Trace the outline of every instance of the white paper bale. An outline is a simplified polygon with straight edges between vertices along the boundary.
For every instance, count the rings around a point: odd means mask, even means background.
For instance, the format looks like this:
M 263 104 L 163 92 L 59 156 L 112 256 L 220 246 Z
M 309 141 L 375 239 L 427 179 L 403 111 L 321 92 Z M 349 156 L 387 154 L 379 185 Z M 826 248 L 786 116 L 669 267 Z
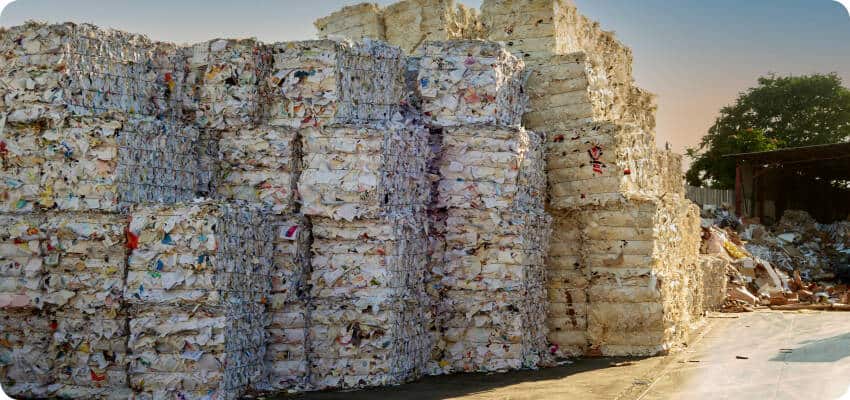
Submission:
M 653 137 L 635 125 L 622 125 L 606 123 L 592 123 L 564 131 L 551 133 L 547 137 L 547 151 L 550 206 L 555 209 L 567 209 L 591 205 L 602 205 L 612 202 L 658 198 L 664 186 L 657 163 L 656 150 Z
M 37 215 L 0 215 L 0 273 L 0 309 L 25 309 L 42 308 L 44 304 L 45 287 L 44 283 L 47 254 L 47 233 L 44 229 L 44 217 Z
M 437 197 L 437 207 L 493 209 L 543 208 L 546 180 L 542 139 L 539 135 L 521 128 L 500 128 L 482 125 L 445 128 L 437 164 L 440 172 Z
M 3 50 L 4 59 L 0 66 L 0 73 L 8 83 L 3 90 L 3 109 L 10 114 L 10 119 L 21 122 L 52 118 L 61 112 L 85 117 L 113 112 L 121 112 L 138 116 L 157 116 L 176 120 L 182 117 L 187 98 L 185 91 L 184 57 L 178 46 L 152 42 L 144 36 L 99 28 L 88 24 L 77 25 L 70 23 L 51 25 L 31 22 L 5 31 L 0 36 L 0 46 Z
M 302 131 L 304 167 L 298 186 L 303 205 L 302 212 L 307 215 L 350 221 L 362 218 L 375 218 L 392 211 L 424 207 L 428 200 L 428 183 L 425 176 L 428 153 L 427 130 L 412 122 L 401 122 L 371 127 L 334 126 L 317 129 L 307 129 Z
M 216 189 L 218 197 L 233 200 L 240 200 L 263 204 L 275 213 L 287 213 L 293 205 L 295 180 L 300 170 L 300 149 L 299 136 L 295 130 L 281 127 L 259 126 L 255 128 L 221 132 L 219 144 L 218 142 L 220 178 Z
M 400 49 L 378 42 L 367 41 L 354 44 L 338 41 L 320 40 L 316 41 L 286 42 L 270 44 L 272 61 L 270 76 L 266 82 L 269 92 L 268 124 L 276 126 L 286 126 L 294 128 L 335 124 L 377 123 L 389 121 L 395 117 L 406 97 L 404 79 L 405 60 Z
M 54 381 L 53 368 L 54 358 L 49 349 L 52 338 L 51 320 L 45 312 L 36 310 L 0 310 L 0 330 L 3 334 L 5 345 L 0 347 L 0 384 L 7 395 L 18 397 L 34 397 L 43 398 L 49 396 L 48 385 Z
M 140 202 L 172 202 L 190 200 L 194 195 L 197 176 L 195 150 L 197 132 L 193 128 L 177 125 L 147 117 L 126 119 L 119 114 L 101 118 L 83 117 L 69 117 L 54 125 L 7 125 L 0 136 L 0 140 L 6 143 L 9 156 L 0 168 L 5 178 L 3 188 L 6 195 L 2 205 L 2 211 L 15 213 L 54 209 L 72 211 L 119 211 L 128 205 Z
M 338 221 L 314 218 L 311 270 L 309 285 L 313 299 L 352 296 L 370 296 L 373 292 L 392 293 L 414 291 L 418 293 L 424 290 L 425 267 L 427 262 L 427 245 L 425 216 L 423 212 L 411 212 L 378 220 Z
M 460 40 L 462 41 L 429 42 L 424 45 L 419 71 L 419 92 L 422 98 L 422 110 L 431 125 L 444 127 L 473 124 L 487 124 L 505 126 L 519 126 L 527 105 L 528 98 L 524 91 L 525 76 L 524 71 L 524 63 L 509 53 L 499 43 L 474 40 Z
M 317 389 L 351 389 L 376 386 L 397 385 L 420 378 L 424 373 L 430 350 L 426 324 L 427 316 L 422 297 L 398 295 L 389 295 L 385 297 L 350 297 L 314 299 L 311 306 L 310 343 L 311 383 Z
M 182 396 L 200 398 L 214 394 L 226 399 L 238 398 L 249 386 L 262 381 L 263 377 L 267 319 L 266 306 L 270 294 L 273 253 L 272 225 L 259 206 L 210 202 L 198 202 L 172 206 L 140 206 L 132 210 L 127 245 L 133 249 L 129 259 L 125 298 L 131 309 L 129 346 L 132 353 L 130 363 L 130 383 L 139 398 L 159 398 L 163 396 Z
M 318 31 L 318 36 L 322 39 L 330 37 L 341 37 L 359 41 L 365 38 L 377 40 L 384 40 L 385 36 L 384 32 L 385 28 L 383 18 L 383 12 L 377 4 L 371 3 L 360 3 L 351 6 L 347 6 L 329 15 L 315 21 L 314 24 Z

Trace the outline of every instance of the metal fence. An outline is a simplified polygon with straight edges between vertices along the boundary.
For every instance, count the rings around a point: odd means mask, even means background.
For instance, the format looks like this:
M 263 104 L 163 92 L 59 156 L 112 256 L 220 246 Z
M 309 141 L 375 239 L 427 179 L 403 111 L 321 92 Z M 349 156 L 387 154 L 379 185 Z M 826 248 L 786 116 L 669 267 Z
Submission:
M 735 201 L 735 190 L 725 190 L 690 186 L 686 186 L 686 197 L 691 200 L 700 205 L 709 204 L 719 206 L 725 204 L 734 209 Z

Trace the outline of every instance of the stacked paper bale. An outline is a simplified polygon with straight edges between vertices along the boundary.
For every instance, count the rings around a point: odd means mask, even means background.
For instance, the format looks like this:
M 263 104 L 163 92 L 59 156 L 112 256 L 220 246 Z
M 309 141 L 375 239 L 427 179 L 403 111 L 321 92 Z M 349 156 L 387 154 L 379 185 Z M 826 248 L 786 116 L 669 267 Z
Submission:
M 383 40 L 392 45 L 398 46 L 408 54 L 416 53 L 425 41 L 464 39 L 479 39 L 486 36 L 477 10 L 461 5 L 456 5 L 454 0 L 403 0 L 381 9 L 376 4 L 366 3 L 346 7 L 314 22 L 320 38 L 340 37 L 355 40 L 369 39 Z
M 216 194 L 220 184 L 226 195 L 237 192 L 240 198 L 245 197 L 253 201 L 271 201 L 270 197 L 282 195 L 274 192 L 281 186 L 265 175 L 275 172 L 276 164 L 255 166 L 224 164 L 223 171 L 219 170 L 219 144 L 222 139 L 244 136 L 262 137 L 267 133 L 261 127 L 264 87 L 261 83 L 268 75 L 268 52 L 266 46 L 253 39 L 238 40 L 216 39 L 193 45 L 187 61 L 190 74 L 187 80 L 193 87 L 193 96 L 197 107 L 194 124 L 200 129 L 199 148 L 199 170 L 204 173 L 198 183 L 198 192 L 209 195 Z
M 132 202 L 190 198 L 194 195 L 193 131 L 174 120 L 178 107 L 171 108 L 181 97 L 175 94 L 171 101 L 166 94 L 179 91 L 176 74 L 164 67 L 174 60 L 161 46 L 150 45 L 144 38 L 112 31 L 101 31 L 89 26 L 28 24 L 5 31 L 0 42 L 9 49 L 0 71 L 11 83 L 3 92 L 4 127 L 1 140 L 5 143 L 6 155 L 2 167 L 4 178 L 3 212 L 28 212 L 41 209 L 118 211 L 121 206 Z
M 208 201 L 175 205 L 140 206 L 133 209 L 128 230 L 128 245 L 131 249 L 124 295 L 131 308 L 129 325 L 130 335 L 128 346 L 131 352 L 129 372 L 130 384 L 138 398 L 182 397 L 236 399 L 250 386 L 263 378 L 267 318 L 266 307 L 270 293 L 273 250 L 272 225 L 260 207 L 238 203 L 232 204 Z
M 543 210 L 545 183 L 543 145 L 541 137 L 518 126 L 526 103 L 522 85 L 523 64 L 496 43 L 478 41 L 428 42 L 420 63 L 419 80 L 424 112 L 430 112 L 432 130 L 440 130 L 436 165 L 440 175 L 436 190 L 435 208 L 444 222 L 444 251 L 432 253 L 431 274 L 441 302 L 436 308 L 438 340 L 433 356 L 432 373 L 459 371 L 494 371 L 537 366 L 545 349 L 545 273 L 543 269 L 549 218 Z M 432 259 L 442 254 L 442 260 Z
M 400 384 L 421 377 L 431 349 L 427 327 L 430 318 L 424 284 L 424 270 L 427 256 L 424 213 L 409 211 L 405 214 L 397 212 L 380 219 L 367 219 L 350 222 L 321 219 L 313 219 L 314 238 L 311 281 L 310 344 L 311 380 L 316 388 L 351 388 Z
M 422 376 L 430 347 L 427 340 L 428 306 L 424 285 L 427 249 L 425 209 L 428 199 L 428 183 L 425 176 L 428 153 L 427 131 L 413 120 L 406 119 L 368 126 L 339 125 L 306 130 L 303 137 L 305 168 L 299 183 L 304 213 L 311 216 L 313 235 L 311 270 L 310 343 L 311 382 L 317 388 L 351 388 L 402 383 Z
M 399 49 L 372 43 L 351 46 L 343 43 L 320 41 L 275 45 L 275 67 L 273 87 L 280 87 L 270 119 L 300 128 L 304 166 L 298 185 L 303 213 L 311 218 L 313 236 L 309 299 L 309 352 L 311 384 L 316 388 L 351 388 L 401 383 L 421 376 L 429 348 L 425 332 L 427 322 L 423 283 L 426 252 L 424 209 L 429 194 L 426 180 L 427 132 L 413 120 L 402 118 L 398 111 L 404 98 L 404 59 Z
M 43 310 L 45 290 L 44 284 L 47 253 L 47 236 L 42 215 L 0 215 L 2 223 L 0 234 L 0 265 L 2 269 L 0 302 L 0 335 L 5 343 L 0 349 L 0 384 L 8 395 L 26 397 L 46 397 L 49 393 L 47 387 L 53 380 L 51 372 L 53 361 L 49 350 L 52 334 L 49 315 Z
M 550 133 L 548 138 L 549 206 L 553 211 L 560 233 L 551 239 L 549 298 L 559 301 L 549 309 L 550 340 L 559 355 L 572 355 L 585 353 L 612 355 L 634 355 L 657 354 L 684 339 L 690 322 L 698 316 L 699 310 L 687 307 L 688 301 L 695 298 L 700 279 L 692 274 L 696 269 L 698 226 L 692 204 L 684 199 L 680 157 L 655 149 L 653 136 L 635 124 L 618 122 L 596 122 Z M 582 332 L 582 318 L 586 318 L 586 332 Z M 579 246 L 573 241 L 577 236 L 583 240 Z M 573 263 L 572 256 L 581 255 Z
M 47 249 L 48 254 L 45 302 L 51 310 L 52 338 L 49 350 L 53 360 L 51 395 L 64 398 L 127 398 L 131 395 L 127 382 L 127 316 L 123 302 L 123 292 L 126 269 L 125 216 L 101 213 L 51 213 L 46 216 L 44 228 L 48 235 Z
M 267 80 L 269 107 L 267 118 L 269 125 L 294 128 L 315 127 L 337 124 L 372 124 L 390 120 L 399 111 L 405 95 L 404 75 L 398 72 L 404 68 L 405 61 L 399 49 L 379 42 L 366 41 L 354 44 L 342 41 L 321 40 L 313 41 L 274 43 L 271 47 L 271 71 Z
M 269 319 L 267 348 L 265 358 L 265 379 L 260 388 L 270 390 L 305 390 L 309 388 L 308 334 L 309 330 L 309 297 L 306 288 L 310 259 L 311 228 L 308 218 L 298 215 L 282 215 L 273 217 L 274 251 L 274 262 L 272 268 L 271 298 L 268 304 Z
M 321 39 L 337 37 L 346 38 L 358 41 L 367 38 L 377 40 L 386 40 L 385 27 L 383 19 L 383 12 L 377 4 L 373 3 L 361 3 L 344 7 L 328 16 L 319 19 L 314 22 L 314 26 L 318 29 L 318 34 Z
M 45 397 L 126 398 L 130 394 L 127 382 L 127 318 L 123 306 L 122 290 L 126 268 L 124 234 L 127 219 L 119 214 L 128 205 L 139 202 L 171 202 L 193 198 L 196 183 L 194 148 L 197 132 L 181 123 L 187 102 L 185 91 L 185 73 L 180 50 L 172 45 L 153 43 L 141 36 L 75 24 L 47 25 L 30 23 L 0 33 L 0 46 L 5 50 L 0 72 L 8 84 L 2 89 L 2 132 L 3 216 L 28 225 L 24 237 L 17 231 L 16 248 L 7 247 L 11 267 L 28 258 L 22 277 L 1 280 L 13 294 L 8 305 L 44 308 L 37 316 L 28 311 L 5 315 L 4 330 L 13 344 L 6 376 L 19 380 L 12 390 L 20 394 Z M 34 326 L 30 339 L 16 336 L 15 323 Z M 38 344 L 37 350 L 26 356 L 16 354 L 18 348 Z M 12 224 L 11 229 L 23 228 L 20 224 Z M 46 323 L 49 330 L 36 329 Z
M 429 123 L 435 126 L 452 126 L 478 123 L 505 126 L 518 126 L 527 105 L 527 97 L 524 92 L 524 66 L 522 61 L 511 55 L 498 43 L 475 40 L 462 40 L 447 42 L 433 42 L 424 44 L 419 71 L 419 93 L 422 99 L 422 111 Z
M 478 17 L 477 10 L 468 8 L 463 5 L 456 5 L 453 0 L 404 0 L 388 6 L 383 10 L 383 17 L 387 42 L 400 47 L 408 54 L 416 52 L 422 44 L 428 41 L 439 41 L 464 38 L 472 39 L 481 37 L 482 30 Z
M 699 278 L 686 273 L 693 258 L 693 214 L 682 194 L 680 160 L 656 149 L 654 142 L 654 105 L 652 97 L 634 84 L 631 68 L 631 51 L 577 11 L 573 3 L 566 0 L 485 0 L 481 15 L 489 39 L 502 41 L 524 59 L 530 71 L 528 85 L 530 108 L 522 120 L 527 128 L 547 133 L 549 179 L 549 209 L 553 215 L 557 233 L 552 236 L 548 276 L 550 307 L 548 323 L 552 352 L 561 355 L 602 352 L 609 355 L 653 353 L 677 341 L 694 311 L 684 306 Z M 631 333 L 640 336 L 631 342 L 623 338 Z M 669 245 L 663 251 L 656 249 L 663 241 Z M 650 276 L 658 277 L 657 285 L 650 284 Z M 628 318 L 632 311 L 644 318 Z M 599 229 L 611 230 L 601 235 Z M 636 213 L 645 216 L 635 220 Z
M 234 200 L 241 200 L 265 205 L 271 212 L 278 214 L 291 212 L 294 200 L 294 183 L 300 170 L 300 144 L 296 131 L 290 128 L 261 125 L 256 127 L 221 132 L 218 144 L 220 173 L 221 177 L 216 190 L 219 197 Z

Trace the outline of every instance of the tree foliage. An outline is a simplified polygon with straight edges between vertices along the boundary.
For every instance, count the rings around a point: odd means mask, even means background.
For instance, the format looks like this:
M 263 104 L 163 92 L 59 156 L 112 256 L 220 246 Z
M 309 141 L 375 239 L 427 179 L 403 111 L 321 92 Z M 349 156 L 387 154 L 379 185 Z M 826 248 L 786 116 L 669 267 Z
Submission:
M 720 188 L 733 188 L 735 178 L 735 161 L 722 156 L 729 154 L 772 150 L 782 148 L 834 143 L 850 141 L 850 90 L 842 86 L 841 78 L 835 73 L 780 77 L 773 75 L 759 78 L 757 86 L 740 95 L 735 104 L 721 109 L 720 115 L 696 148 L 686 150 L 693 162 L 686 176 L 688 183 L 694 186 L 710 186 Z

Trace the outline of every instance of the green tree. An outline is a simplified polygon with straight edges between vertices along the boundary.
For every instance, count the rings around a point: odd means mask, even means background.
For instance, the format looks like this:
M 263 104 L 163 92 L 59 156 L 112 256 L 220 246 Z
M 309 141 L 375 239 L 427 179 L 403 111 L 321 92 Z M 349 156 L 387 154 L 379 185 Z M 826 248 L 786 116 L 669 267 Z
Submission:
M 688 184 L 695 186 L 710 186 L 724 189 L 733 188 L 735 179 L 735 161 L 722 156 L 729 154 L 772 150 L 782 148 L 834 143 L 850 141 L 850 89 L 843 87 L 841 78 L 834 73 L 781 77 L 773 75 L 759 78 L 758 86 L 740 94 L 735 104 L 721 109 L 720 115 L 696 148 L 687 149 L 687 155 L 694 160 L 686 176 Z

